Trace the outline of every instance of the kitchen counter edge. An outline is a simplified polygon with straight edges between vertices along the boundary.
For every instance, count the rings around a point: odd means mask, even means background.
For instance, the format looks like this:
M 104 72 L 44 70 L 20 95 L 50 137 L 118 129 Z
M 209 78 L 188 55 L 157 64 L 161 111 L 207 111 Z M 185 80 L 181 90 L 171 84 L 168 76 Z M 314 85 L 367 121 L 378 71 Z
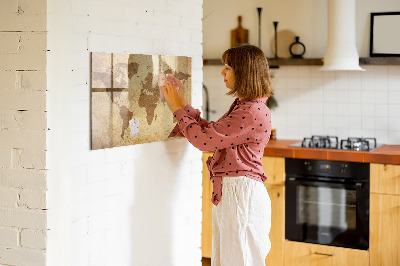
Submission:
M 400 145 L 384 145 L 369 152 L 365 151 L 341 150 L 331 149 L 305 148 L 295 147 L 290 147 L 289 145 L 302 141 L 300 140 L 270 140 L 264 151 L 264 156 L 266 156 L 306 159 L 325 160 L 342 161 L 355 162 L 372 163 L 393 164 L 400 165 Z

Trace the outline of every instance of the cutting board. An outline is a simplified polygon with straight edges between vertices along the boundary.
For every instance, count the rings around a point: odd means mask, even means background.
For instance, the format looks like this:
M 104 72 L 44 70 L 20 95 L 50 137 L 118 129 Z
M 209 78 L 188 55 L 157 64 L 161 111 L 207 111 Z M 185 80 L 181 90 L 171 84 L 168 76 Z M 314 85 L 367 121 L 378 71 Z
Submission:
M 231 31 L 231 48 L 235 47 L 239 44 L 249 43 L 248 42 L 249 31 L 241 26 L 242 17 L 240 16 L 238 16 L 238 27 L 235 29 Z

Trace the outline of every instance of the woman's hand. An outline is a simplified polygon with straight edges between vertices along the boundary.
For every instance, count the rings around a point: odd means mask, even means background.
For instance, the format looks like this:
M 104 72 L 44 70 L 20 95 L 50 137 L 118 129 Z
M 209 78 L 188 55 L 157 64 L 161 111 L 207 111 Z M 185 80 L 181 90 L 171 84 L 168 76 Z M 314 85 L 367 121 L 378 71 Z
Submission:
M 180 105 L 183 108 L 185 108 L 187 104 L 187 103 L 184 97 L 184 93 L 185 89 L 181 82 L 176 78 L 172 75 L 168 75 L 167 78 L 167 80 L 171 81 L 173 86 L 174 84 L 178 89 L 178 94 Z
M 176 78 L 168 77 L 168 78 L 164 85 L 161 89 L 164 95 L 164 97 L 169 107 L 173 113 L 177 110 L 185 108 L 186 104 L 183 106 L 184 103 L 186 103 L 186 102 L 182 103 L 182 97 L 180 92 L 178 91 L 182 90 L 179 87 L 180 83 Z M 178 81 L 179 83 L 176 82 Z

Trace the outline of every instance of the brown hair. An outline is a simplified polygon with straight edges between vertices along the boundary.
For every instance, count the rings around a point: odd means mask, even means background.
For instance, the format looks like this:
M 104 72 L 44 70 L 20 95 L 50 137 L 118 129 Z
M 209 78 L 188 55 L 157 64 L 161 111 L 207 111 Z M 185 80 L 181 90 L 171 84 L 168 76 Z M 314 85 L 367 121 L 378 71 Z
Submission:
M 230 90 L 227 94 L 236 96 L 240 98 L 250 98 L 252 99 L 262 97 L 268 97 L 273 95 L 269 70 L 268 62 L 262 50 L 255 46 L 251 45 L 240 45 L 240 46 L 226 50 L 223 54 L 221 59 L 223 63 L 228 65 L 234 70 L 235 80 L 234 88 Z

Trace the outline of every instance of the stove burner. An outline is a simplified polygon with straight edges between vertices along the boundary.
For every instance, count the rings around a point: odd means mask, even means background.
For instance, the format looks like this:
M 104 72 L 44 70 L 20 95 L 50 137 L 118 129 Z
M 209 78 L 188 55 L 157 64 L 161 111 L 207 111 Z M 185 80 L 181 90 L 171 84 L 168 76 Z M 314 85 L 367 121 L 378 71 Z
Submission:
M 372 149 L 375 149 L 377 146 L 376 138 L 347 138 L 349 139 L 345 139 L 341 140 L 341 149 L 348 150 L 364 151 L 368 151 Z
M 314 135 L 310 138 L 304 138 L 301 144 L 301 147 L 316 148 L 325 148 L 338 149 L 338 137 L 334 136 L 320 136 Z
M 314 148 L 337 149 L 347 150 L 362 151 L 370 151 L 378 147 L 376 140 L 376 138 L 368 138 L 354 137 L 350 137 L 346 139 L 342 139 L 340 142 L 340 147 L 339 145 L 338 136 L 322 136 L 314 135 L 310 138 L 304 138 L 302 142 L 289 145 L 295 147 Z

